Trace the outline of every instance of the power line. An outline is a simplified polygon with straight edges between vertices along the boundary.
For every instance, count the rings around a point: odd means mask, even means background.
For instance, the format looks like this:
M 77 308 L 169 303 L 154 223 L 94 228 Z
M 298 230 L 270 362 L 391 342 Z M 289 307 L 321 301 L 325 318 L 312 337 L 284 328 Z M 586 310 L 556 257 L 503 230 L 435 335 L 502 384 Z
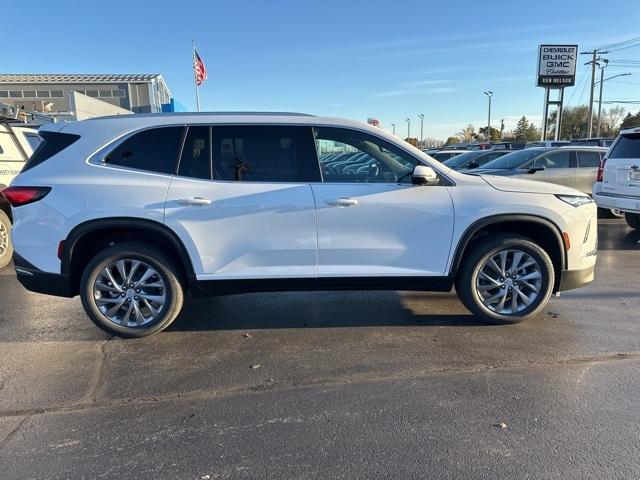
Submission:
M 596 49 L 597 50 L 603 50 L 615 48 L 626 45 L 627 44 L 636 42 L 640 41 L 640 36 L 636 37 L 634 37 L 626 40 L 606 45 Z
M 610 51 L 614 52 L 617 52 L 623 50 L 640 46 L 640 43 L 637 43 L 630 45 L 619 48 L 617 48 Z
M 573 99 L 576 93 L 579 89 L 581 83 L 585 82 L 585 87 L 586 85 L 587 73 L 588 69 L 589 68 L 585 67 L 578 83 L 574 89 L 567 103 L 567 105 L 571 105 Z M 584 85 L 583 88 L 582 92 L 584 92 Z M 580 99 L 583 96 L 581 95 Z

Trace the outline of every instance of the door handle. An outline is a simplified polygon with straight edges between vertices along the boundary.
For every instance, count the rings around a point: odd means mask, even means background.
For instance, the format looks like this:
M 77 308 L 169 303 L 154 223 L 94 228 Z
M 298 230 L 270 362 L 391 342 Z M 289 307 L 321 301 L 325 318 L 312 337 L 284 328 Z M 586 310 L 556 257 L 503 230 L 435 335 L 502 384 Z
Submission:
M 182 205 L 191 206 L 200 206 L 209 205 L 211 204 L 211 200 L 200 197 L 189 197 L 191 198 L 186 198 L 178 199 L 177 202 Z
M 326 200 L 325 203 L 330 206 L 336 206 L 343 207 L 354 206 L 358 204 L 358 200 L 353 198 L 340 198 L 336 199 Z

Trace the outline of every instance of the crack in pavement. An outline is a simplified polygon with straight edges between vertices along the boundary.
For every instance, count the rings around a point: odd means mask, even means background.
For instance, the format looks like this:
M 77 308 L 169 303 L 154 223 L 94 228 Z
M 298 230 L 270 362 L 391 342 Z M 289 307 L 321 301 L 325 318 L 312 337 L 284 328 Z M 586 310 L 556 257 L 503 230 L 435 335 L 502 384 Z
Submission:
M 564 365 L 593 365 L 607 362 L 628 361 L 640 361 L 640 352 L 630 352 L 590 357 L 580 357 L 560 360 L 555 362 L 530 362 L 496 366 L 490 365 L 452 368 L 444 367 L 428 370 L 418 370 L 411 372 L 406 371 L 395 375 L 363 374 L 343 379 L 322 379 L 306 382 L 295 382 L 264 384 L 233 388 L 200 390 L 149 397 L 111 400 L 98 402 L 96 395 L 97 384 L 93 388 L 90 395 L 86 395 L 90 400 L 69 405 L 62 405 L 42 408 L 0 411 L 0 418 L 27 416 L 8 436 L 13 436 L 26 419 L 34 415 L 41 415 L 59 413 L 70 413 L 93 409 L 102 409 L 125 406 L 151 404 L 162 404 L 210 398 L 223 398 L 246 394 L 266 393 L 317 387 L 338 387 L 348 385 L 426 378 L 442 374 L 461 374 L 503 371 L 521 368 L 546 368 Z M 104 356 L 102 364 L 106 358 L 106 341 L 104 345 Z M 7 441 L 6 437 L 0 444 L 0 449 Z M 100 367 L 99 372 L 103 371 L 105 367 Z
M 97 364 L 96 370 L 92 376 L 91 382 L 87 392 L 79 404 L 97 404 L 97 397 L 101 387 L 104 382 L 104 373 L 107 361 L 107 347 L 109 343 L 113 338 L 112 336 L 100 344 L 99 350 L 100 348 L 101 357 Z
M 33 416 L 37 414 L 36 412 L 31 412 L 33 413 L 26 414 L 18 423 L 5 437 L 5 438 L 0 441 L 0 450 L 2 450 L 6 444 L 8 444 L 11 440 L 17 433 L 23 425 L 28 420 Z

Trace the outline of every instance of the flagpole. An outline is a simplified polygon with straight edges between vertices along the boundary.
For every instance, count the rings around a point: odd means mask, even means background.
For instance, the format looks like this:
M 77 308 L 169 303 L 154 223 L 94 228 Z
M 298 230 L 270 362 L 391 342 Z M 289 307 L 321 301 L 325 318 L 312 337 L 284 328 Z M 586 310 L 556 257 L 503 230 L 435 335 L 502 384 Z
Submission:
M 192 40 L 193 51 L 192 60 L 193 58 L 192 65 L 193 63 L 194 76 L 194 80 L 196 96 L 196 102 L 197 112 L 200 112 L 199 91 L 198 82 L 197 84 L 196 62 L 196 57 L 195 40 Z

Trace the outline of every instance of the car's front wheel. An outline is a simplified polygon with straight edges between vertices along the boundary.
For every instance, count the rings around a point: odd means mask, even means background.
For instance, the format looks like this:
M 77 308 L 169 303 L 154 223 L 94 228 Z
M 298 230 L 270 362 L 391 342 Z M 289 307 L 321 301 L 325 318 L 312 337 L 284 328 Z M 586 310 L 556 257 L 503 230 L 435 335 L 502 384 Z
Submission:
M 10 262 L 12 258 L 13 250 L 11 242 L 10 231 L 11 223 L 9 217 L 0 209 L 0 268 L 7 266 Z
M 626 213 L 625 216 L 626 221 L 628 225 L 637 230 L 640 230 L 640 214 Z
M 93 322 L 100 328 L 108 333 L 125 337 L 141 337 L 164 329 L 172 323 L 180 312 L 184 301 L 184 291 L 180 280 L 179 269 L 173 259 L 159 249 L 143 244 L 130 242 L 119 244 L 108 248 L 96 255 L 88 264 L 81 279 L 80 294 L 85 311 Z
M 554 283 L 554 267 L 549 255 L 538 245 L 527 238 L 508 234 L 501 234 L 480 239 L 471 246 L 472 250 L 465 257 L 456 278 L 456 290 L 461 301 L 475 316 L 485 322 L 502 324 L 517 323 L 536 316 L 545 306 L 551 295 Z

